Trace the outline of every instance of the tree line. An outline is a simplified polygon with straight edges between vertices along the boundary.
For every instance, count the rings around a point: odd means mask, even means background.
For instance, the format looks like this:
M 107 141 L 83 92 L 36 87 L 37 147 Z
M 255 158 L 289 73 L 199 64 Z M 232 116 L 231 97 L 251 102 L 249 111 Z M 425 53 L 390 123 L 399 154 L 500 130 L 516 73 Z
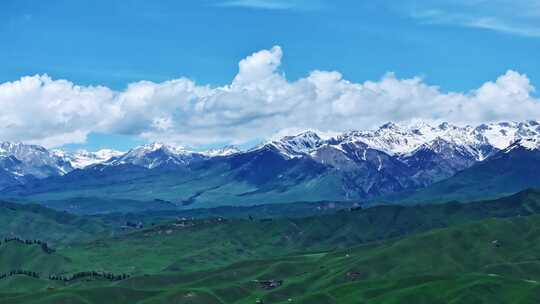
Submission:
M 68 275 L 49 275 L 47 279 L 55 281 L 71 282 L 79 279 L 86 278 L 96 278 L 105 279 L 111 281 L 118 281 L 126 279 L 130 277 L 130 275 L 124 273 L 120 274 L 116 274 L 108 272 L 88 271 L 84 271 Z M 19 270 L 14 270 L 4 273 L 0 273 L 0 280 L 6 279 L 13 276 L 18 275 L 23 275 L 34 278 L 38 279 L 40 278 L 40 274 L 36 272 L 27 270 L 17 269 Z
M 69 282 L 80 279 L 85 278 L 98 278 L 105 279 L 111 281 L 118 281 L 126 279 L 130 277 L 130 275 L 124 273 L 120 274 L 116 274 L 109 272 L 87 271 L 75 273 L 69 276 L 57 275 L 49 275 L 49 280 Z
M 42 250 L 43 251 L 48 254 L 52 254 L 56 251 L 50 247 L 47 242 L 46 242 L 39 240 L 24 240 L 17 237 L 13 237 L 11 238 L 4 238 L 3 243 L 16 242 L 27 245 L 33 245 L 35 244 L 40 246 Z M 0 239 L 0 244 L 1 246 L 2 242 Z
M 12 276 L 19 275 L 23 275 L 39 279 L 40 277 L 39 273 L 32 271 L 24 270 L 18 269 L 20 270 L 13 270 L 6 273 L 4 273 L 0 274 L 0 280 L 2 280 Z

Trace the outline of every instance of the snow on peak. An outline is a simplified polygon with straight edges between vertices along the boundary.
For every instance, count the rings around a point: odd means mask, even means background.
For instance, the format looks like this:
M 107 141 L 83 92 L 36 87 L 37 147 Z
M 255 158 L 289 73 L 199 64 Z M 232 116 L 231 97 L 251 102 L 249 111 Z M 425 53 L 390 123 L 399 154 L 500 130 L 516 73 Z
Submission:
M 12 155 L 21 160 L 28 158 L 31 158 L 36 155 L 49 154 L 47 149 L 38 145 L 24 144 L 20 142 L 0 142 L 0 155 Z
M 279 142 L 285 145 L 301 150 L 306 151 L 304 150 L 309 150 L 320 145 L 321 139 L 318 134 L 313 131 L 306 131 L 301 133 L 294 136 L 286 136 L 282 138 Z
M 265 147 L 269 146 L 274 148 L 280 152 L 283 155 L 289 158 L 299 157 L 308 154 L 315 149 L 321 146 L 325 142 L 321 138 L 316 132 L 312 131 L 306 131 L 295 135 L 282 137 L 280 140 L 272 141 L 262 146 Z
M 19 173 L 25 175 L 32 175 L 36 177 L 41 178 L 53 175 L 62 175 L 72 170 L 70 163 L 41 146 L 21 143 L 19 142 L 0 142 L 0 158 L 6 158 L 13 157 L 21 162 L 22 166 Z
M 410 124 L 386 123 L 373 130 L 353 131 L 330 135 L 309 130 L 268 142 L 252 150 L 265 149 L 272 149 L 287 158 L 303 157 L 313 155 L 321 148 L 328 147 L 347 153 L 354 150 L 365 155 L 361 150 L 372 149 L 402 158 L 409 156 L 423 149 L 428 149 L 436 153 L 444 154 L 453 149 L 464 155 L 469 155 L 473 159 L 480 161 L 497 151 L 521 146 L 528 149 L 539 149 L 540 123 L 534 120 L 520 122 L 503 122 L 487 123 L 476 126 L 459 126 L 444 122 L 432 125 L 422 121 L 417 121 Z M 125 153 L 109 149 L 92 152 L 85 151 L 67 152 L 60 150 L 48 150 L 44 147 L 16 142 L 0 142 L 0 159 L 12 164 L 11 157 L 18 162 L 16 174 L 31 175 L 41 178 L 53 175 L 61 175 L 69 172 L 75 168 L 83 168 L 97 164 L 111 165 L 126 164 L 134 164 L 149 168 L 172 164 L 185 165 L 195 161 L 221 156 L 227 156 L 242 152 L 233 146 L 201 152 L 193 152 L 181 146 L 159 143 L 151 143 L 134 148 Z
M 348 143 L 362 142 L 374 149 L 379 150 L 391 155 L 398 154 L 404 154 L 412 151 L 421 145 L 431 140 L 435 139 L 437 135 L 434 128 L 430 126 L 405 126 L 392 123 L 387 123 L 375 130 L 361 131 L 353 131 L 347 132 L 335 138 L 335 141 L 340 142 L 350 142 Z
M 149 154 L 161 151 L 166 154 L 171 155 L 189 155 L 195 153 L 195 152 L 190 151 L 181 146 L 174 145 L 155 142 L 133 148 L 126 153 L 122 158 L 136 158 L 143 157 Z
M 183 147 L 161 143 L 150 143 L 132 149 L 120 156 L 115 157 L 104 163 L 107 165 L 115 165 L 130 164 L 140 166 L 151 169 L 166 165 L 185 165 L 191 163 L 192 160 L 206 157 L 203 154 L 187 150 Z
M 436 140 L 438 141 L 442 140 L 457 146 L 463 147 L 476 156 L 478 160 L 482 160 L 491 149 L 495 149 L 500 150 L 505 148 L 515 141 L 521 138 L 528 138 L 540 135 L 540 124 L 535 121 L 529 121 L 525 122 L 504 122 L 485 124 L 480 125 L 476 127 L 466 126 L 457 126 L 444 122 L 435 126 L 422 122 L 406 125 L 391 123 L 387 123 L 375 130 L 361 131 L 350 131 L 336 137 L 333 141 L 342 142 L 362 142 L 373 148 L 384 152 L 391 155 L 405 155 L 411 153 L 420 147 Z
M 487 124 L 482 124 L 474 128 L 474 133 L 484 137 L 489 144 L 500 150 L 507 148 L 514 142 L 524 138 L 531 138 L 540 136 L 540 125 L 535 121 L 531 120 L 526 122 L 503 122 Z
M 154 152 L 160 150 L 162 150 L 170 152 L 174 154 L 192 153 L 193 152 L 189 151 L 182 146 L 167 144 L 158 142 L 154 142 L 152 143 L 146 144 L 135 148 L 129 151 L 128 153 L 147 153 Z
M 78 150 L 74 152 L 68 152 L 61 150 L 52 150 L 52 153 L 64 159 L 70 163 L 73 168 L 80 169 L 93 165 L 103 163 L 109 160 L 114 157 L 117 157 L 125 153 L 123 152 L 110 149 L 102 149 L 94 152 L 92 152 L 85 150 Z
M 313 154 L 316 150 L 323 146 L 330 146 L 341 151 L 347 145 L 362 147 L 366 146 L 372 149 L 384 152 L 389 155 L 401 156 L 405 157 L 421 149 L 431 149 L 438 154 L 448 150 L 442 147 L 453 147 L 469 155 L 478 161 L 483 160 L 494 152 L 505 148 L 518 139 L 540 136 L 540 125 L 537 121 L 515 122 L 502 122 L 483 124 L 475 127 L 471 126 L 459 126 L 444 122 L 432 125 L 422 121 L 418 121 L 408 124 L 401 124 L 388 122 L 373 130 L 352 130 L 327 138 L 322 137 L 313 131 L 306 131 L 293 136 L 285 136 L 278 140 L 271 141 L 257 148 L 271 147 L 287 158 L 300 157 Z
M 525 138 L 527 139 L 522 139 L 517 142 L 523 147 L 529 150 L 536 150 L 540 149 L 540 138 Z
M 389 130 L 398 131 L 402 129 L 400 126 L 393 122 L 387 122 L 379 127 L 379 130 Z
M 209 157 L 227 156 L 239 153 L 241 152 L 241 150 L 234 146 L 230 145 L 222 148 L 208 150 L 201 153 Z
M 540 150 L 540 136 L 538 137 L 523 138 L 516 141 L 508 147 L 502 152 L 507 153 L 519 147 L 521 147 L 527 150 Z

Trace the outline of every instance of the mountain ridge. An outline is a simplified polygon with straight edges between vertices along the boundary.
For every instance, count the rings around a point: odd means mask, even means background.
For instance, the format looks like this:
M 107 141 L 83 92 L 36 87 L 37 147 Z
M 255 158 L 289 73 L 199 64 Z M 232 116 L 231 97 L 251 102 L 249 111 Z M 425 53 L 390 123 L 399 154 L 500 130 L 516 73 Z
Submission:
M 388 123 L 373 131 L 350 131 L 325 139 L 312 130 L 268 142 L 243 152 L 235 148 L 202 152 L 191 151 L 183 147 L 158 143 L 149 144 L 133 148 L 125 153 L 108 152 L 101 155 L 112 155 L 109 159 L 95 157 L 96 162 L 84 167 L 70 166 L 70 170 L 39 178 L 35 177 L 6 179 L 4 186 L 4 195 L 31 197 L 44 200 L 105 195 L 95 191 L 95 187 L 111 186 L 107 199 L 134 199 L 148 201 L 159 199 L 183 205 L 212 207 L 216 203 L 246 205 L 257 203 L 333 200 L 369 200 L 387 195 L 429 187 L 485 162 L 500 153 L 511 153 L 520 146 L 530 153 L 539 150 L 540 124 L 535 121 L 522 122 L 506 122 L 460 127 L 444 123 L 434 126 L 424 123 L 405 126 Z M 4 168 L 19 167 L 21 162 L 12 155 L 5 154 L 3 160 Z M 59 161 L 69 164 L 59 151 L 52 156 Z

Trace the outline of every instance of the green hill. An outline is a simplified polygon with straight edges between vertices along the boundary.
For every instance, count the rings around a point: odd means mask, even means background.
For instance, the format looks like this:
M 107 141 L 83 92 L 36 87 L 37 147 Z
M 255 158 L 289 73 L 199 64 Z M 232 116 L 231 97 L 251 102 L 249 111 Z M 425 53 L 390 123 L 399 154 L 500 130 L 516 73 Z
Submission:
M 369 244 L 349 249 L 244 261 L 220 268 L 191 272 L 170 272 L 136 276 L 116 283 L 100 284 L 84 282 L 58 289 L 22 294 L 0 294 L 1 303 L 60 303 L 62 299 L 71 299 L 76 303 L 99 303 L 105 301 L 121 303 L 255 303 L 255 299 L 262 299 L 264 303 L 289 303 L 289 299 L 296 303 L 519 303 L 537 303 L 540 295 L 540 229 L 540 215 L 503 219 L 491 219 L 435 230 L 401 239 Z M 283 280 L 282 285 L 272 289 L 264 289 L 255 280 Z
M 93 269 L 123 273 L 157 273 L 163 271 L 193 271 L 224 266 L 238 261 L 279 256 L 307 252 L 316 252 L 350 247 L 381 240 L 401 237 L 406 235 L 488 218 L 522 216 L 540 213 L 540 191 L 528 190 L 512 196 L 492 201 L 483 201 L 466 204 L 450 203 L 437 205 L 401 206 L 381 206 L 351 211 L 342 210 L 334 214 L 301 218 L 276 218 L 272 220 L 240 218 L 224 219 L 215 218 L 171 221 L 128 233 L 117 233 L 112 237 L 103 237 L 111 233 L 103 233 L 101 238 L 91 241 L 86 241 L 82 238 L 75 239 L 75 243 L 63 245 L 61 253 L 73 262 L 72 272 Z M 61 235 L 77 234 L 72 226 L 62 226 Z M 56 227 L 42 229 L 41 234 L 46 234 L 48 230 Z
M 86 240 L 109 234 L 112 229 L 102 221 L 94 218 L 77 216 L 64 212 L 59 212 L 42 206 L 31 204 L 18 204 L 6 202 L 0 202 L 0 239 L 12 237 L 18 237 L 22 239 L 37 239 L 55 243 L 55 244 Z
M 30 270 L 38 273 L 47 275 L 51 273 L 60 273 L 64 271 L 65 267 L 69 262 L 69 259 L 56 253 L 47 253 L 37 244 L 25 244 L 15 241 L 7 242 L 3 241 L 0 245 L 0 274 L 9 272 L 15 270 Z
M 333 214 L 303 218 L 263 220 L 211 218 L 168 222 L 129 233 L 82 242 L 71 242 L 58 247 L 54 253 L 45 252 L 38 246 L 11 242 L 0 244 L 0 269 L 6 271 L 16 268 L 38 272 L 41 276 L 37 278 L 21 275 L 13 275 L 0 280 L 0 303 L 178 303 L 255 303 L 257 299 L 268 303 L 327 303 L 537 303 L 540 296 L 540 199 L 540 191 L 531 189 L 502 199 L 464 204 L 456 203 L 410 206 L 382 206 L 338 212 Z M 86 271 L 129 273 L 131 278 L 113 281 L 98 277 L 85 277 L 68 281 L 50 281 L 48 274 L 70 275 Z M 264 289 L 269 280 L 281 281 L 281 285 Z
M 172 222 L 129 234 L 73 246 L 64 253 L 79 264 L 84 264 L 88 261 L 99 262 L 100 267 L 116 272 L 136 272 L 153 273 L 165 270 L 191 271 L 216 267 L 242 260 L 284 255 L 309 251 L 313 252 L 339 248 L 348 248 L 357 245 L 406 235 L 488 218 L 522 216 L 540 213 L 540 191 L 528 190 L 512 196 L 492 201 L 483 201 L 466 204 L 454 203 L 405 207 L 401 206 L 381 206 L 353 211 L 342 211 L 329 215 L 290 219 L 280 218 L 269 221 L 242 219 L 233 219 L 225 220 L 212 219 Z

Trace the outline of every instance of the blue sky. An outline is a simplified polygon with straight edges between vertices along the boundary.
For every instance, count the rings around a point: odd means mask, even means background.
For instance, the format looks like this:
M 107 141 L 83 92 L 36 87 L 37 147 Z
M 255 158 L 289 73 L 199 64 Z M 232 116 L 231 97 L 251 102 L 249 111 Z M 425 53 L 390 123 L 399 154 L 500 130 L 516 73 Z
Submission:
M 26 76 L 47 74 L 53 81 L 63 79 L 83 87 L 100 85 L 116 92 L 127 90 L 128 84 L 143 80 L 156 83 L 186 77 L 200 86 L 228 86 L 238 73 L 238 63 L 251 54 L 277 46 L 281 47 L 282 53 L 277 73 L 290 82 L 307 77 L 314 70 L 337 71 L 349 82 L 381 81 L 391 71 L 397 79 L 422 78 L 422 84 L 438 86 L 442 95 L 452 91 L 466 94 L 512 70 L 527 78 L 531 85 L 540 84 L 540 17 L 540 8 L 536 1 L 484 1 L 480 0 L 432 1 L 413 0 L 395 1 L 324 1 L 217 0 L 183 1 L 55 1 L 40 1 L 9 0 L 0 2 L 0 83 L 13 82 Z M 2 134 L 6 139 L 20 139 L 48 145 L 95 149 L 106 146 L 124 149 L 145 141 L 170 138 L 193 147 L 203 147 L 229 143 L 248 143 L 261 139 L 253 134 L 241 134 L 235 129 L 229 130 L 230 138 L 220 135 L 205 142 L 192 139 L 217 132 L 208 126 L 203 132 L 199 121 L 172 128 L 170 124 L 179 124 L 175 119 L 192 119 L 186 111 L 180 113 L 172 106 L 170 118 L 158 110 L 156 116 L 148 119 L 154 125 L 159 121 L 166 121 L 169 131 L 157 135 L 157 130 L 131 124 L 93 129 L 86 125 L 70 129 L 55 122 L 50 129 L 55 135 L 19 132 L 13 127 L 13 132 Z M 265 124 L 253 121 L 250 117 L 266 117 L 267 113 L 255 113 L 250 110 L 246 115 L 226 124 L 240 124 L 238 129 L 257 126 L 265 129 Z M 289 119 L 276 129 L 309 127 L 330 130 L 326 121 L 312 126 L 306 123 L 291 124 Z M 377 122 L 367 121 L 358 127 L 370 126 Z M 178 132 L 193 133 L 189 136 L 176 136 Z M 71 116 L 62 123 L 79 120 Z M 529 90 L 532 99 L 538 94 Z M 22 117 L 17 113 L 8 117 Z M 43 122 L 45 130 L 50 122 Z M 381 115 L 381 121 L 389 117 Z

